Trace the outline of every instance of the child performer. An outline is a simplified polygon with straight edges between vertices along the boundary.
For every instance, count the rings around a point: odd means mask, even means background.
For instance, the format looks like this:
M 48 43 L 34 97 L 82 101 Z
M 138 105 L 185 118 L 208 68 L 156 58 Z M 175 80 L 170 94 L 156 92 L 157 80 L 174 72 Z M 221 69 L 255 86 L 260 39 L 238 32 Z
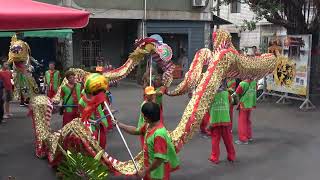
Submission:
M 79 102 L 79 107 L 81 115 L 82 120 L 87 127 L 89 128 L 92 133 L 94 138 L 99 141 L 100 146 L 104 149 L 105 148 L 107 139 L 106 138 L 107 129 L 109 125 L 107 119 L 109 115 L 104 109 L 104 100 L 109 104 L 108 95 L 107 97 L 106 92 L 109 87 L 108 80 L 104 76 L 97 73 L 93 73 L 88 76 L 85 83 L 84 88 L 84 92 Z
M 134 135 L 145 135 L 145 143 L 143 147 L 144 161 L 144 169 L 137 174 L 145 180 L 153 180 L 157 179 L 166 180 L 170 179 L 170 172 L 176 170 L 179 166 L 179 159 L 176 153 L 175 148 L 170 137 L 169 137 L 166 129 L 160 121 L 160 109 L 159 105 L 153 102 L 146 102 L 142 107 L 141 111 L 144 118 L 146 122 L 142 127 L 138 128 L 131 126 L 126 125 L 122 123 L 118 122 L 119 127 L 128 133 Z
M 141 109 L 145 103 L 150 102 L 155 102 L 156 94 L 156 90 L 155 92 L 154 87 L 150 86 L 149 86 L 145 88 L 144 92 L 145 96 L 144 99 L 145 99 L 141 105 L 140 108 L 140 113 L 137 127 L 138 129 L 142 127 L 145 123 L 145 121 L 141 111 Z M 143 148 L 144 142 L 144 136 L 140 136 L 141 147 L 142 146 Z
M 75 74 L 75 73 L 71 71 L 67 71 L 65 75 L 65 76 L 68 81 L 69 82 L 65 85 L 61 87 L 61 98 L 63 102 L 62 106 L 63 112 L 63 126 L 70 122 L 74 119 L 79 117 L 78 103 L 81 97 L 82 86 L 80 83 L 76 83 Z

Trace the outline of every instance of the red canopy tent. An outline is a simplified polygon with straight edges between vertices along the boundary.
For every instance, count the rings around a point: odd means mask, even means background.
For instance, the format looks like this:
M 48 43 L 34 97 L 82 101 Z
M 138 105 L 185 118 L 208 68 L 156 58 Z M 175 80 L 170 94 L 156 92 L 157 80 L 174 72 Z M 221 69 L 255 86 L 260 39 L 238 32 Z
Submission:
M 48 29 L 61 29 L 68 28 L 72 29 L 85 27 L 88 23 L 89 19 L 89 13 L 85 11 L 62 7 L 30 0 L 0 0 L 0 31 L 14 31 L 25 30 Z

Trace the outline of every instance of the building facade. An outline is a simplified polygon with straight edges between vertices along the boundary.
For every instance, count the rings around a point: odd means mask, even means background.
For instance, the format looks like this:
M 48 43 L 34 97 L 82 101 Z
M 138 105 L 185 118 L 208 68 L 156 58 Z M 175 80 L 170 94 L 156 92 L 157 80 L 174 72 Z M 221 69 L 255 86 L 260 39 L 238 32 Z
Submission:
M 241 26 L 244 20 L 250 21 L 255 18 L 255 14 L 251 11 L 249 6 L 247 4 L 243 4 L 236 0 L 228 5 L 220 5 L 220 17 L 227 20 L 233 24 L 220 26 L 222 28 L 228 30 L 232 34 L 235 46 L 239 49 L 250 49 L 250 47 L 255 46 L 259 47 L 261 42 L 264 36 L 271 36 L 275 34 L 280 35 L 286 35 L 286 29 L 268 22 L 266 20 L 262 20 L 256 24 L 256 29 L 252 31 L 242 31 Z M 216 6 L 216 1 L 212 3 Z
M 140 0 L 93 0 L 89 1 L 79 0 L 38 0 L 48 3 L 85 10 L 91 12 L 90 22 L 87 27 L 78 30 L 74 30 L 73 37 L 73 66 L 95 67 L 98 59 L 103 59 L 105 63 L 111 64 L 116 68 L 125 62 L 133 47 L 134 41 L 138 38 L 149 36 L 153 34 L 158 34 L 163 37 L 165 43 L 169 44 L 173 50 L 173 62 L 178 63 L 179 56 L 182 56 L 182 51 L 186 52 L 190 64 L 196 51 L 199 49 L 209 45 L 213 17 L 212 10 L 213 0 Z

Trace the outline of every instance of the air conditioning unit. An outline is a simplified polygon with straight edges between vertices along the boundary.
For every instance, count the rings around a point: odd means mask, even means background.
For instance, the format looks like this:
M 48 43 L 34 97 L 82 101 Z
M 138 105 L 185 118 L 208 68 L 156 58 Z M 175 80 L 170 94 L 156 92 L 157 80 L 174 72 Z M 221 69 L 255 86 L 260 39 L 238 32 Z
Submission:
M 206 1 L 208 0 L 192 0 L 192 6 L 195 7 L 205 7 L 206 5 Z

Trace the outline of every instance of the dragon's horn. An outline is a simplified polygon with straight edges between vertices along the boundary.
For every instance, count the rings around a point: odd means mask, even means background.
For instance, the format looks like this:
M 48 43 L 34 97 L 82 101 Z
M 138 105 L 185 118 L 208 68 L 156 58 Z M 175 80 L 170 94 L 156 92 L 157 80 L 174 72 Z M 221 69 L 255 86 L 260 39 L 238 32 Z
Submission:
M 14 34 L 11 39 L 11 44 L 17 41 L 18 39 L 16 34 Z

